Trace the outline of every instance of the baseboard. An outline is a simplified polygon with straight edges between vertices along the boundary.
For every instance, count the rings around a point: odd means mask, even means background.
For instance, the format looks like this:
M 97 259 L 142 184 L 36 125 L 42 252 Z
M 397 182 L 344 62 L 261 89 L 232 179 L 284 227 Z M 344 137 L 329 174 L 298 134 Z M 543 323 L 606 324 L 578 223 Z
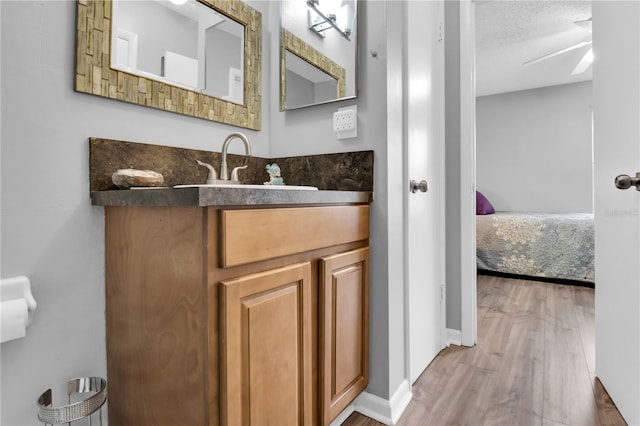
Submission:
M 355 411 L 356 411 L 355 408 L 354 403 L 352 403 L 344 409 L 330 424 L 330 426 L 339 426 L 346 421 L 349 416 Z
M 462 345 L 462 334 L 460 330 L 451 329 L 447 328 L 446 331 L 446 345 L 447 347 L 451 345 L 463 346 Z
M 548 277 L 543 277 L 527 275 L 522 275 L 482 269 L 477 269 L 477 274 L 482 275 L 495 276 L 504 278 L 515 279 L 522 279 L 530 281 L 538 281 L 551 283 L 584 287 L 595 288 L 595 282 L 572 279 Z
M 412 399 L 412 394 L 408 380 L 404 380 L 394 393 L 390 400 L 387 400 L 378 396 L 364 392 L 357 397 L 353 404 L 354 410 L 368 417 L 387 425 L 395 425 Z

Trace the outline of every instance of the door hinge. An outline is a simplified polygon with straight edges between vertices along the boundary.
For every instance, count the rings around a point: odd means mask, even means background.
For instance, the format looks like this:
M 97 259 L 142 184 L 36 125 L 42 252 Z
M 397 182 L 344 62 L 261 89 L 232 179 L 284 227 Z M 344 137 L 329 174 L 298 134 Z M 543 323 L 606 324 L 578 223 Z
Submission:
M 438 42 L 442 42 L 444 37 L 444 23 L 441 21 L 439 24 L 439 29 Z

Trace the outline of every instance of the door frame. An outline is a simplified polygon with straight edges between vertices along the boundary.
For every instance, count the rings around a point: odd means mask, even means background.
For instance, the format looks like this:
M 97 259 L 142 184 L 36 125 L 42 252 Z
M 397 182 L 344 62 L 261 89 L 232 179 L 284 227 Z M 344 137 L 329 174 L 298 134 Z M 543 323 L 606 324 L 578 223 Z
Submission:
M 477 289 L 475 193 L 476 189 L 476 91 L 475 78 L 476 68 L 475 45 L 475 0 L 461 0 L 459 13 L 460 49 L 460 174 L 461 238 L 461 280 L 460 284 L 461 310 L 461 344 L 465 346 L 474 346 L 477 342 Z

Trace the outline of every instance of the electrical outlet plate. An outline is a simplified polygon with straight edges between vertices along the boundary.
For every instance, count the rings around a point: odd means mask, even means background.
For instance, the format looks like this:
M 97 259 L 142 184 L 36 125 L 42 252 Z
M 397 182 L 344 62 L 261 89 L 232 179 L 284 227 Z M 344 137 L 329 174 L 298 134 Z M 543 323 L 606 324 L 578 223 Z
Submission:
M 357 137 L 357 105 L 340 108 L 333 115 L 333 128 L 336 133 L 337 131 L 337 138 L 342 139 L 353 138 Z

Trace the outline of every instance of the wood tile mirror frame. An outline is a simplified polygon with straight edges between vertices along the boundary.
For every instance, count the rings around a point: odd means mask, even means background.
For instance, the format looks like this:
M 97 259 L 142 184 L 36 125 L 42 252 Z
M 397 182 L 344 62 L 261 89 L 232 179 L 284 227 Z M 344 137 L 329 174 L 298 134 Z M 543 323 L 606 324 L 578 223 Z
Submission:
M 112 0 L 77 0 L 77 26 L 75 91 L 136 104 L 254 130 L 261 130 L 262 75 L 262 18 L 261 13 L 239 0 L 196 0 L 240 23 L 245 27 L 244 77 L 244 104 L 241 105 L 181 87 L 111 68 Z

